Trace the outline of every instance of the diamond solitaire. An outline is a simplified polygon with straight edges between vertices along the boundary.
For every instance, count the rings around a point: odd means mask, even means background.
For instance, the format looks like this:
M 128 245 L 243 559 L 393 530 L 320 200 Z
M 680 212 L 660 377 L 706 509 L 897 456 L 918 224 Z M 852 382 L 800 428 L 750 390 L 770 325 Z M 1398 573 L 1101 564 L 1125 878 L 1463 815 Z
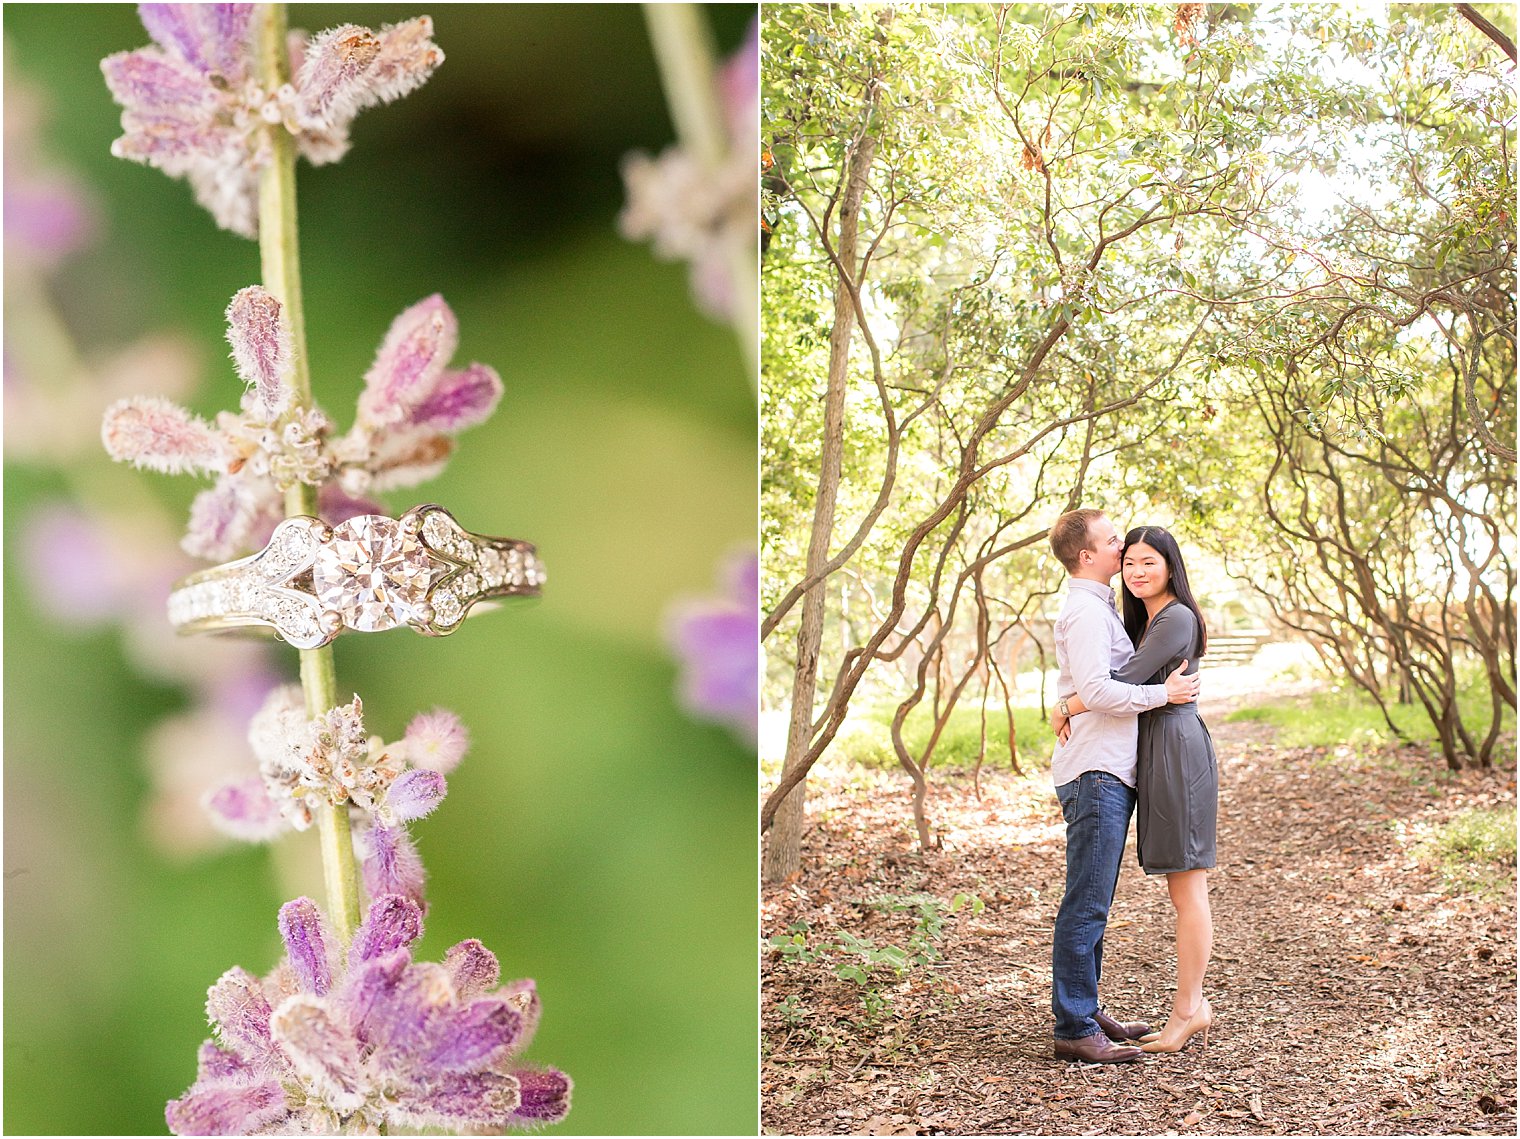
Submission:
M 420 505 L 398 519 L 365 514 L 331 527 L 312 517 L 295 517 L 279 523 L 264 551 L 194 574 L 177 584 L 169 597 L 169 619 L 180 633 L 240 630 L 271 631 L 297 648 L 310 649 L 328 643 L 345 628 L 363 632 L 382 631 L 404 623 L 427 635 L 440 636 L 454 632 L 474 605 L 489 599 L 538 596 L 544 580 L 544 572 L 531 543 L 467 533 L 442 506 Z
M 378 515 L 362 515 L 339 524 L 318 551 L 312 568 L 314 596 L 325 611 L 336 612 L 348 628 L 369 632 L 392 628 L 399 624 L 419 621 L 435 565 L 415 533 L 408 534 L 398 521 Z

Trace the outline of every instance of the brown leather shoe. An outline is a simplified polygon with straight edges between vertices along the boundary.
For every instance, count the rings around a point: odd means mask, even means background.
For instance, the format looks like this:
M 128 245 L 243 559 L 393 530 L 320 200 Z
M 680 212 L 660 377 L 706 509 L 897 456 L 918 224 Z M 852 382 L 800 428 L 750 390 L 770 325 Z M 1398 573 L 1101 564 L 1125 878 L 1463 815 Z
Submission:
M 1054 1054 L 1056 1058 L 1093 1063 L 1121 1063 L 1139 1060 L 1144 1054 L 1140 1048 L 1115 1044 L 1100 1032 L 1079 1039 L 1071 1040 L 1057 1037 L 1054 1041 Z
M 1151 1025 L 1145 1022 L 1134 1022 L 1122 1023 L 1116 1020 L 1100 1009 L 1094 1015 L 1094 1019 L 1105 1035 L 1114 1042 L 1135 1041 L 1152 1030 Z

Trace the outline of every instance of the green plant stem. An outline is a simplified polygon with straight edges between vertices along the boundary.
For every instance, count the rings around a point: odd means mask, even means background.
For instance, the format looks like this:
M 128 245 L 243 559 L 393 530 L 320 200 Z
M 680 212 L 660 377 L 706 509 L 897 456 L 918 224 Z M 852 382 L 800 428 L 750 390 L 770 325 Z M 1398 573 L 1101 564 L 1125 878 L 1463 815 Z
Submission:
M 259 191 L 259 240 L 263 286 L 280 301 L 291 335 L 294 372 L 292 379 L 292 411 L 311 405 L 312 397 L 300 279 L 295 173 L 296 152 L 294 138 L 278 127 L 269 130 L 274 159 L 261 175 Z M 321 808 L 317 818 L 326 889 L 328 919 L 345 945 L 350 941 L 359 921 L 358 882 L 347 806 Z M 264 4 L 258 11 L 258 50 L 261 86 L 272 92 L 288 81 L 287 17 L 285 4 Z M 300 652 L 300 675 L 308 715 L 314 718 L 338 705 L 334 660 L 331 646 Z M 316 488 L 300 484 L 286 492 L 285 516 L 317 515 Z
M 700 4 L 646 3 L 643 7 L 668 106 L 680 143 L 705 171 L 715 172 L 727 161 L 730 145 L 749 146 L 750 140 L 729 140 L 719 104 L 714 45 Z M 734 298 L 733 328 L 741 341 L 752 384 L 758 384 L 759 354 L 758 325 L 758 267 L 751 244 L 729 250 L 727 267 Z M 754 239 L 758 241 L 760 223 L 756 212 Z

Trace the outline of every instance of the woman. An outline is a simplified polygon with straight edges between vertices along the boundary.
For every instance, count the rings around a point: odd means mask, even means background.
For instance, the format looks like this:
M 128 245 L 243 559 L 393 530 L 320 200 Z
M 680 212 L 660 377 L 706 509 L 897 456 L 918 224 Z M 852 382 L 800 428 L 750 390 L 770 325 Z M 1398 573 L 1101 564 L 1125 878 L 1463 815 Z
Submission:
M 1147 875 L 1166 874 L 1169 893 L 1176 912 L 1178 976 L 1171 1015 L 1163 1030 L 1141 1037 L 1141 1047 L 1148 1052 L 1177 1052 L 1196 1034 L 1201 1033 L 1204 1045 L 1214 1016 L 1201 988 L 1211 950 L 1213 929 L 1207 890 L 1207 869 L 1214 867 L 1218 784 L 1216 759 L 1211 740 L 1195 704 L 1167 704 L 1139 716 L 1136 825 L 1139 860 Z M 1133 684 L 1159 684 L 1184 660 L 1192 662 L 1194 672 L 1206 646 L 1203 618 L 1191 591 L 1178 544 L 1169 532 L 1157 526 L 1129 530 L 1122 549 L 1123 619 L 1137 652 L 1128 665 L 1113 673 L 1114 679 Z M 1086 710 L 1078 697 L 1066 701 L 1072 716 Z M 1070 726 L 1058 714 L 1052 722 L 1063 739 Z

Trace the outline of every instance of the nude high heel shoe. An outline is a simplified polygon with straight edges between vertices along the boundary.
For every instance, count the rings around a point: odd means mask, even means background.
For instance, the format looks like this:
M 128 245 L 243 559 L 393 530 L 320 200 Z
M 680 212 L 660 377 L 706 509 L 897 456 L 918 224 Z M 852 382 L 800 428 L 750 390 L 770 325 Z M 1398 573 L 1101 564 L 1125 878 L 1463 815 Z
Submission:
M 1213 1022 L 1212 1011 L 1206 997 L 1195 1012 L 1184 1024 L 1180 1032 L 1169 1038 L 1167 1032 L 1153 1033 L 1141 1038 L 1140 1048 L 1147 1053 L 1180 1052 L 1195 1035 L 1202 1034 L 1202 1047 L 1206 1049 L 1209 1029 Z

